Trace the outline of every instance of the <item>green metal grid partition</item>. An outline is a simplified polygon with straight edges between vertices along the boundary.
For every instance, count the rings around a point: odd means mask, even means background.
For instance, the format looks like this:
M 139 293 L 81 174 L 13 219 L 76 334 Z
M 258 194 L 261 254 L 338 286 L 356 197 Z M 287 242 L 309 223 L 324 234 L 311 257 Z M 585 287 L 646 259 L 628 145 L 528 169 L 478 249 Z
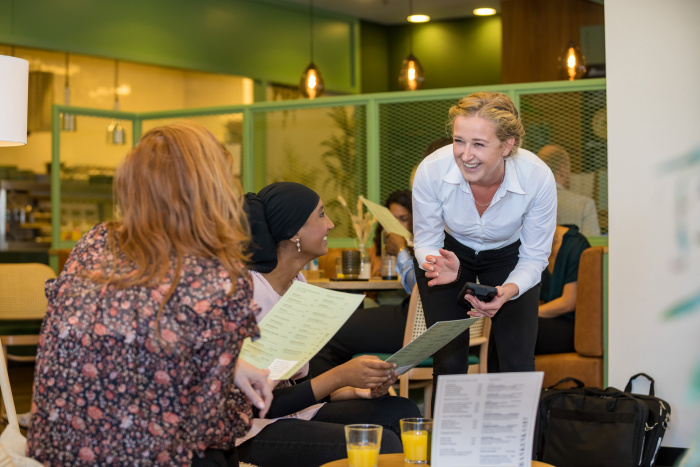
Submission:
M 83 139 L 95 140 L 89 133 L 74 135 L 59 133 L 60 114 L 67 113 L 79 116 L 78 129 L 84 119 L 99 119 L 101 128 L 106 128 L 107 119 L 118 118 L 130 125 L 127 132 L 136 142 L 143 131 L 174 120 L 187 119 L 198 121 L 220 139 L 239 162 L 238 174 L 245 191 L 255 191 L 274 181 L 294 181 L 305 184 L 319 192 L 336 227 L 330 234 L 330 246 L 349 246 L 353 244 L 349 216 L 336 199 L 339 194 L 352 204 L 360 194 L 381 204 L 391 192 L 398 189 L 408 189 L 411 172 L 420 161 L 427 145 L 436 138 L 450 135 L 446 126 L 449 107 L 468 94 L 483 90 L 503 92 L 510 95 L 519 108 L 527 132 L 523 147 L 536 152 L 546 144 L 558 144 L 570 152 L 572 163 L 572 190 L 596 200 L 602 233 L 607 233 L 607 164 L 605 79 L 477 87 L 322 98 L 314 100 L 271 102 L 249 105 L 143 113 L 129 113 L 54 105 L 52 171 L 52 200 L 61 200 L 53 206 L 53 248 L 70 248 L 86 223 L 68 226 L 60 217 L 73 215 L 63 205 L 69 202 L 70 184 L 61 177 L 87 147 Z M 126 153 L 126 147 L 117 148 L 121 157 L 114 157 L 115 149 L 96 141 L 90 148 L 92 164 L 113 169 Z M 112 189 L 108 178 L 88 176 L 86 190 L 102 197 Z M 99 222 L 110 218 L 111 204 L 103 203 L 94 219 Z M 65 232 L 71 228 L 74 235 L 68 238 Z
M 114 210 L 111 181 L 113 172 L 119 162 L 125 155 L 127 146 L 107 146 L 107 127 L 114 120 L 119 120 L 126 132 L 127 141 L 136 140 L 140 134 L 140 121 L 135 113 L 86 108 L 60 106 L 54 105 L 52 117 L 52 156 L 51 169 L 52 249 L 71 248 L 80 237 L 96 223 L 112 219 Z M 60 129 L 63 113 L 75 115 L 78 129 L 74 132 L 61 133 Z

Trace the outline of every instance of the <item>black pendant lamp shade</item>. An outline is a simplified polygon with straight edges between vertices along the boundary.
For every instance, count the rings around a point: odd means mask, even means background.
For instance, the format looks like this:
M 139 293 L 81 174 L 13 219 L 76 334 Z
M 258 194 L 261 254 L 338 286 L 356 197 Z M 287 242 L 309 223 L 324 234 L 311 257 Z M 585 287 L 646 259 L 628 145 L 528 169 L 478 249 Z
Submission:
M 411 53 L 403 60 L 399 75 L 399 83 L 403 90 L 416 90 L 422 88 L 424 80 L 423 68 L 417 58 Z
M 585 58 L 580 49 L 572 39 L 567 44 L 559 59 L 560 76 L 564 79 L 573 80 L 582 78 L 586 72 L 586 67 Z
M 408 56 L 403 60 L 398 79 L 400 85 L 402 89 L 412 91 L 423 88 L 424 74 L 422 66 L 413 53 L 413 26 L 409 25 L 410 29 L 409 34 L 409 44 L 410 52 Z M 409 19 L 413 14 L 413 5 L 412 0 L 409 0 Z
M 300 82 L 300 90 L 304 96 L 310 99 L 313 99 L 322 95 L 325 88 L 324 82 L 320 71 L 313 61 L 314 44 L 313 31 L 313 0 L 310 0 L 309 16 L 310 34 L 310 63 L 303 72 Z

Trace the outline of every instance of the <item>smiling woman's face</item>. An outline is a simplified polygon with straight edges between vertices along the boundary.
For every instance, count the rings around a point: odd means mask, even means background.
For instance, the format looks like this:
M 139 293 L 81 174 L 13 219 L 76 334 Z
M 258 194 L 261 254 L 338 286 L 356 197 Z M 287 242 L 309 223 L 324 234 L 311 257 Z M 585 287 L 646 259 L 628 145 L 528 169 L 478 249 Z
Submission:
M 492 123 L 478 116 L 460 117 L 454 119 L 453 140 L 453 152 L 455 160 L 465 180 L 471 184 L 489 186 L 501 181 L 505 171 L 504 159 L 509 153 L 514 143 L 514 139 L 509 139 L 503 142 L 499 141 Z
M 302 252 L 310 255 L 314 258 L 327 254 L 328 250 L 327 243 L 327 238 L 328 232 L 334 228 L 334 224 L 328 217 L 325 212 L 323 204 L 320 199 L 316 208 L 309 217 L 304 225 L 299 231 L 298 235 Z

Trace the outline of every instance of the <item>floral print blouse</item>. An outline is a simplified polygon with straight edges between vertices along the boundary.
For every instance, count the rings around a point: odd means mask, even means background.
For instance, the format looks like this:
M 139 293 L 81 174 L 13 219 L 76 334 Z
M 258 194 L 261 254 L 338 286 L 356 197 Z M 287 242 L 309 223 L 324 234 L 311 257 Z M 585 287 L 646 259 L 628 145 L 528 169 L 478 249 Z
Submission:
M 259 336 L 255 315 L 259 308 L 252 299 L 252 288 L 249 281 L 239 276 L 233 285 L 227 271 L 214 259 L 186 257 L 176 290 L 165 306 L 160 321 L 160 336 L 167 348 L 161 346 L 155 332 L 157 311 L 174 275 L 173 268 L 158 287 L 137 286 L 125 289 L 94 283 L 84 273 L 101 269 L 105 256 L 106 226 L 102 224 L 95 227 L 78 242 L 60 275 L 46 284 L 48 307 L 41 331 L 35 371 L 31 424 L 28 432 L 27 455 L 49 465 L 190 465 L 193 458 L 208 448 L 229 449 L 234 446 L 235 438 L 247 433 L 252 417 L 251 407 L 245 395 L 233 386 L 235 363 L 244 338 Z

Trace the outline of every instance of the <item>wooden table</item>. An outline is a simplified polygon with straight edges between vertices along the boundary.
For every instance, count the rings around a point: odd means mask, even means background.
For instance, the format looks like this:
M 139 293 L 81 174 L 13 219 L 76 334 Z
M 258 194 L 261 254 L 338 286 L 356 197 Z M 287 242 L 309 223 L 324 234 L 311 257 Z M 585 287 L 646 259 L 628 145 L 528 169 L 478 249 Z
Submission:
M 405 464 L 403 453 L 397 454 L 381 454 L 379 457 L 378 467 L 405 467 L 412 464 Z M 342 459 L 321 465 L 321 467 L 349 467 L 348 459 Z M 533 460 L 531 466 L 534 467 L 554 467 L 548 464 Z
M 320 287 L 340 291 L 370 291 L 393 290 L 399 290 L 404 288 L 399 280 L 384 280 L 380 278 L 372 278 L 369 280 L 352 280 L 348 281 L 342 280 L 332 280 L 325 278 L 327 279 L 308 280 L 307 283 Z
M 395 454 L 380 454 L 379 459 L 378 467 L 405 467 L 404 458 L 403 453 L 397 453 Z M 349 467 L 348 459 L 341 459 L 323 465 L 320 467 Z

